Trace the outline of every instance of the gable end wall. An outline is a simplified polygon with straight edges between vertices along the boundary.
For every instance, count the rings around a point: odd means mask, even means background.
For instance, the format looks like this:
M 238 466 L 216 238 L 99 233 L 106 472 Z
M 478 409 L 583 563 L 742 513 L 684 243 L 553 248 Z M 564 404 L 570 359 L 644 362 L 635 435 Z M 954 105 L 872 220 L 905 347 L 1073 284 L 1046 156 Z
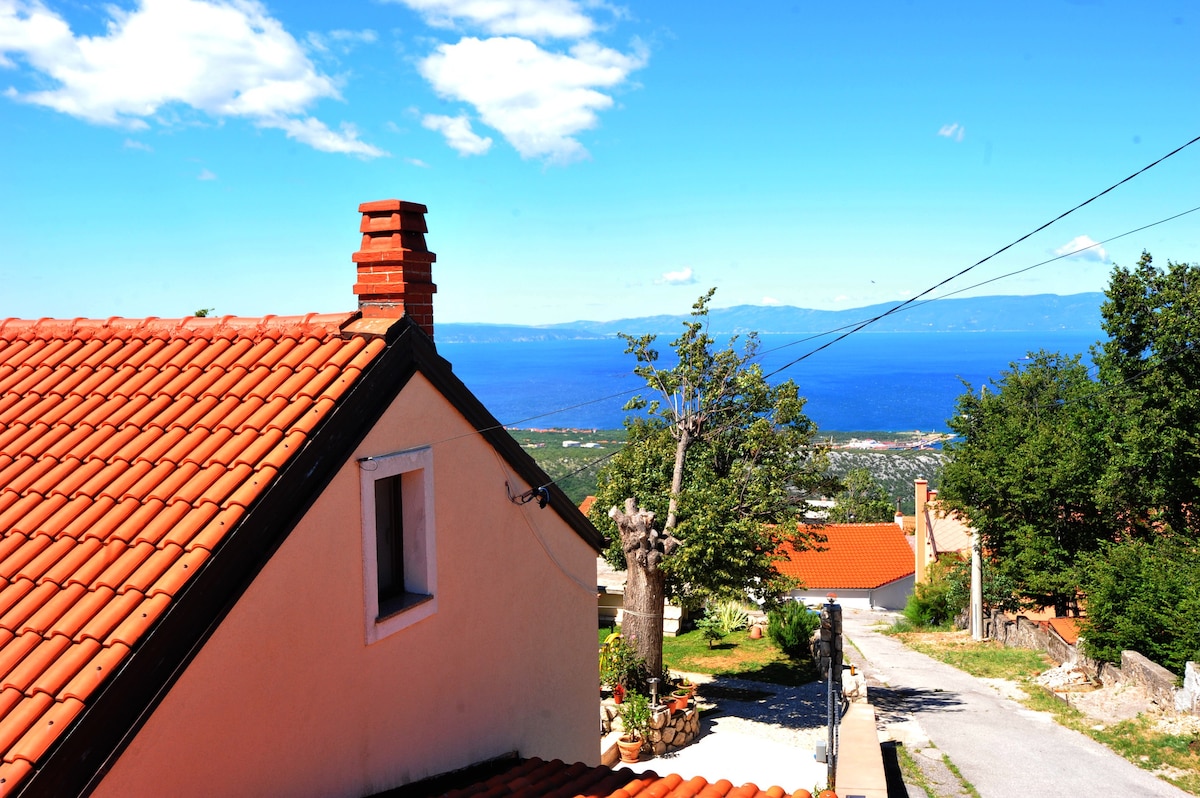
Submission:
M 598 756 L 593 707 L 596 699 L 594 550 L 553 511 L 511 504 L 505 496 L 505 479 L 518 491 L 527 488 L 423 375 L 414 377 L 226 617 L 101 782 L 95 795 L 262 795 L 363 796 L 506 753 L 591 762 Z M 408 449 L 433 443 L 437 535 L 438 609 L 437 614 L 369 647 L 364 640 L 358 458 Z

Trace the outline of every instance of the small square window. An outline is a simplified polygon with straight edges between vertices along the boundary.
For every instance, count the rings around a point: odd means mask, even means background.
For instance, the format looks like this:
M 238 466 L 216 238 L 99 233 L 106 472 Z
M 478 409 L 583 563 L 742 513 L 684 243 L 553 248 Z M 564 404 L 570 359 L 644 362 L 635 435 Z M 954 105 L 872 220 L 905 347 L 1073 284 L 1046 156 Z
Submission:
M 432 614 L 436 609 L 432 473 L 432 451 L 425 448 L 361 460 L 362 534 L 364 573 L 364 615 L 367 642 L 372 643 Z

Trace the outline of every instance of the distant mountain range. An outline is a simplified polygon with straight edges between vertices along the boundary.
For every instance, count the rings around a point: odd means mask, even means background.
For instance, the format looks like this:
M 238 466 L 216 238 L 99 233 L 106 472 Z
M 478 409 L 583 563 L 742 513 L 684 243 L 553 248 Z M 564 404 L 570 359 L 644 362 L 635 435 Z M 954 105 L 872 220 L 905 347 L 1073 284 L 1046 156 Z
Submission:
M 1102 292 L 1065 295 L 995 296 L 936 300 L 914 305 L 870 325 L 863 332 L 947 332 L 1100 331 Z M 476 343 L 611 337 L 619 332 L 634 334 L 657 333 L 675 335 L 689 316 L 682 313 L 603 322 L 582 321 L 540 326 L 455 323 L 437 324 L 437 341 L 450 343 Z M 850 326 L 888 311 L 895 303 L 887 303 L 840 311 L 815 310 L 789 306 L 765 306 L 745 305 L 710 310 L 709 332 L 716 335 L 756 331 L 760 333 L 821 333 Z

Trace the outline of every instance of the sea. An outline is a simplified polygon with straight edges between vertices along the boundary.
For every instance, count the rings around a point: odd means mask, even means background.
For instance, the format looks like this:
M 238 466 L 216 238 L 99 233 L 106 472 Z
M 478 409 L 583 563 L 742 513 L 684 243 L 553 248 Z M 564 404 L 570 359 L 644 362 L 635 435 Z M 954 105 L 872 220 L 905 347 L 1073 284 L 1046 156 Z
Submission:
M 1042 350 L 1064 354 L 1082 354 L 1087 364 L 1090 347 L 1101 338 L 1102 332 L 1057 331 L 1053 332 L 993 332 L 857 333 L 814 353 L 823 342 L 804 335 L 762 334 L 759 361 L 765 373 L 779 372 L 770 381 L 793 380 L 807 401 L 806 412 L 823 431 L 900 431 L 947 432 L 957 398 L 967 389 L 975 391 L 1026 361 L 1028 354 Z M 621 429 L 628 413 L 622 408 L 632 395 L 651 396 L 643 382 L 633 374 L 634 356 L 624 354 L 624 343 L 618 338 L 487 343 L 439 343 L 438 352 L 452 363 L 455 372 L 506 427 L 530 429 Z M 662 365 L 670 365 L 669 335 L 659 338 Z

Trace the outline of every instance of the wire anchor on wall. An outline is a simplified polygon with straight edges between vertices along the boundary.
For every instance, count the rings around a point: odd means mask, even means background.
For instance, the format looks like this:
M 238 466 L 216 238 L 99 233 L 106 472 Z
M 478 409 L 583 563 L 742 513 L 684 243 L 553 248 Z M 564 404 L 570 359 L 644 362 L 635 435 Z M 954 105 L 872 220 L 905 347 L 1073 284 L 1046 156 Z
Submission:
M 520 494 L 514 495 L 507 480 L 505 484 L 508 499 L 513 503 L 519 505 L 523 505 L 535 500 L 537 501 L 539 508 L 543 509 L 547 506 L 550 496 L 549 491 L 547 486 L 541 486 L 530 489 Z

